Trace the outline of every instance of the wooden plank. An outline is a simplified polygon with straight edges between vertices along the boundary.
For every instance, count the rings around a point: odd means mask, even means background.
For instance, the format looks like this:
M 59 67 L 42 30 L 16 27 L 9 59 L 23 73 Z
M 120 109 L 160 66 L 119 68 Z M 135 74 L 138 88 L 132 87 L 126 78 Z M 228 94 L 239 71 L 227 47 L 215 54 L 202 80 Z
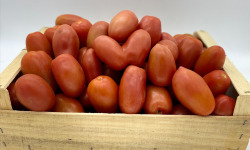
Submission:
M 0 110 L 0 150 L 9 149 L 41 149 L 45 150 L 50 149 L 58 149 L 62 150 L 71 149 L 77 150 L 84 149 L 171 149 L 246 149 L 247 144 L 250 136 L 250 116 L 233 116 L 229 117 L 217 116 L 210 116 L 206 117 L 196 116 L 153 115 L 141 115 L 111 114 L 89 113 L 65 113 L 43 112 L 24 112 Z
M 0 88 L 0 110 L 12 110 L 11 101 L 10 100 L 9 93 L 7 89 Z
M 239 96 L 238 96 L 235 107 L 234 112 L 234 114 L 232 115 L 237 116 L 243 116 L 245 115 L 250 116 L 250 107 L 249 109 L 250 103 L 250 96 L 248 95 L 241 95 Z

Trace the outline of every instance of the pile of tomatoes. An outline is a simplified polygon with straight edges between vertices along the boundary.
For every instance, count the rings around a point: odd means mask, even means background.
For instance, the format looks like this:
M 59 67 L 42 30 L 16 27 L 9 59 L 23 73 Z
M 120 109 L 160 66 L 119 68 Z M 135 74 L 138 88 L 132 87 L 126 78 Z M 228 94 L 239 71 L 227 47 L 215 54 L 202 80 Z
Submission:
M 30 33 L 26 39 L 26 47 L 28 52 L 22 57 L 21 66 L 22 75 L 8 87 L 13 108 L 21 110 L 67 112 L 88 112 L 111 113 L 123 113 L 134 114 L 138 113 L 155 114 L 181 114 L 210 115 L 232 115 L 235 104 L 235 100 L 225 94 L 231 83 L 230 79 L 226 73 L 222 69 L 225 59 L 225 53 L 223 48 L 219 46 L 213 46 L 208 48 L 204 48 L 202 42 L 191 34 L 178 34 L 173 36 L 161 30 L 161 22 L 159 18 L 152 16 L 145 16 L 139 21 L 136 15 L 131 10 L 123 10 L 114 16 L 109 23 L 102 21 L 97 22 L 92 25 L 88 20 L 78 16 L 69 14 L 60 15 L 56 19 L 56 25 L 46 30 L 44 34 L 38 32 Z

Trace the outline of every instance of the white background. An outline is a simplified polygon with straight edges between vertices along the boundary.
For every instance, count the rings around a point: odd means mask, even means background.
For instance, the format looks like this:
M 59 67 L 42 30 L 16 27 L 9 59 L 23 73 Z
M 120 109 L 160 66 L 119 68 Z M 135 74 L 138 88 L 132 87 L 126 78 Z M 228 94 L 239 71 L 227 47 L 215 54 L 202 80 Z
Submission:
M 44 26 L 53 26 L 56 18 L 59 15 L 69 13 L 78 15 L 89 20 L 92 24 L 98 21 L 103 20 L 109 22 L 115 14 L 124 9 L 131 9 L 137 16 L 140 20 L 145 15 L 152 15 L 158 17 L 162 22 L 162 30 L 173 35 L 180 33 L 192 33 L 197 30 L 207 30 L 217 43 L 225 49 L 226 54 L 238 69 L 250 83 L 250 1 L 246 0 L 212 0 L 208 1 L 194 0 L 164 0 L 125 0 L 121 1 L 115 0 L 92 0 L 88 1 L 80 0 L 75 1 L 71 0 L 15 0 L 0 0 L 0 73 L 14 59 L 25 46 L 25 41 L 26 37 L 29 33 L 37 31 Z

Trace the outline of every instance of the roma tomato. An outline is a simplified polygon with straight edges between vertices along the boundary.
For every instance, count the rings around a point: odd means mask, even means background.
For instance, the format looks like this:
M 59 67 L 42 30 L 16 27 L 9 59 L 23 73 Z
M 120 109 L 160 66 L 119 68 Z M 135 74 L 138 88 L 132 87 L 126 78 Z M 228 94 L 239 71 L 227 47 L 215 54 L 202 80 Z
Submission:
M 84 110 L 80 102 L 77 100 L 73 98 L 71 98 L 63 94 L 57 94 L 56 97 L 56 103 L 53 109 L 54 112 L 84 112 Z
M 186 37 L 185 36 L 178 46 L 179 51 L 179 55 L 177 61 L 177 66 L 182 66 L 186 68 L 191 69 L 195 64 L 200 55 L 203 48 L 201 41 L 193 37 L 189 36 Z
M 123 74 L 123 70 L 119 71 L 111 69 L 108 65 L 104 64 L 103 66 L 104 74 L 105 75 L 110 77 L 119 85 L 121 78 Z
M 170 40 L 176 44 L 177 46 L 177 42 L 173 36 L 168 33 L 164 32 L 161 33 L 161 37 L 160 41 L 165 40 Z
M 91 26 L 91 28 L 89 30 L 87 37 L 87 47 L 89 48 L 93 48 L 93 43 L 96 38 L 101 35 L 108 35 L 108 31 L 109 23 L 108 23 L 104 21 L 99 21 L 97 22 Z
M 87 89 L 86 87 L 78 99 L 80 103 L 81 103 L 83 107 L 85 112 L 95 112 L 93 105 L 92 105 L 87 93 Z
M 16 95 L 21 104 L 25 106 L 28 109 L 34 111 L 48 111 L 52 109 L 54 107 L 55 103 L 55 95 L 53 90 L 50 86 L 44 79 L 37 75 L 33 74 L 26 74 L 22 76 L 17 80 L 15 85 Z
M 130 65 L 125 70 L 121 79 L 119 89 L 119 104 L 120 108 L 123 113 L 135 114 L 140 112 L 145 102 L 146 94 L 146 71 L 143 69 L 136 66 Z
M 127 65 L 127 59 L 125 53 L 124 53 L 122 48 L 117 41 L 108 36 L 102 35 L 100 36 L 99 36 L 94 40 L 93 47 L 96 53 L 96 54 L 100 59 L 101 60 L 111 68 L 115 70 L 120 70 L 124 69 Z
M 146 100 L 144 106 L 144 112 L 147 114 L 170 114 L 172 110 L 173 107 L 172 100 L 168 92 L 165 88 L 152 85 L 148 85 L 147 87 L 146 94 Z
M 192 113 L 186 108 L 182 105 L 180 104 L 176 104 L 173 108 L 172 113 L 170 114 L 177 115 L 192 115 Z
M 189 34 L 177 34 L 173 37 L 176 41 L 178 46 L 180 44 L 182 40 L 186 37 L 193 37 L 193 35 Z
M 203 78 L 196 73 L 188 69 L 183 67 L 179 67 L 179 68 L 174 75 L 172 81 L 172 86 L 175 94 L 180 103 L 188 109 L 193 113 L 197 115 L 208 115 L 212 113 L 215 107 L 215 101 L 213 95 L 211 91 L 206 83 Z
M 122 47 L 125 54 L 128 62 L 130 65 L 134 65 L 139 67 L 143 65 L 151 48 L 151 38 L 148 32 L 144 31 L 146 30 L 139 29 L 139 30 L 134 31 L 129 37 Z
M 96 55 L 94 49 L 90 48 L 89 48 L 83 56 L 81 64 L 82 67 L 85 75 L 87 84 L 93 79 L 102 74 L 103 74 L 103 70 L 102 63 Z
M 51 45 L 49 41 L 46 37 L 45 35 L 40 32 L 33 32 L 35 33 L 30 33 L 26 38 L 26 48 L 28 52 L 31 51 L 36 51 L 40 50 L 44 51 L 49 55 L 52 57 L 53 57 L 53 51 L 51 47 Z
M 56 57 L 62 54 L 69 54 L 75 57 L 76 58 L 78 57 L 79 47 L 79 39 L 77 34 L 75 30 L 70 26 L 66 24 L 59 26 L 56 30 L 54 34 L 52 44 L 55 57 Z
M 140 21 L 138 25 L 138 29 L 142 29 L 147 31 L 150 34 L 151 38 L 151 47 L 153 47 L 161 38 L 161 22 L 159 18 L 152 16 L 144 16 Z
M 54 76 L 59 86 L 64 93 L 66 95 L 70 97 L 78 97 L 84 89 L 85 85 L 85 78 L 84 73 L 81 66 L 73 56 L 68 54 L 61 54 L 52 61 L 51 65 Z
M 57 26 L 51 27 L 47 29 L 46 30 L 44 33 L 44 34 L 50 43 L 50 45 L 52 45 L 52 41 L 55 31 L 59 26 L 60 25 L 55 25 Z
M 235 100 L 232 98 L 226 95 L 223 94 L 218 96 L 215 99 L 215 108 L 213 114 L 213 115 L 226 116 L 232 116 L 234 111 L 235 104 Z
M 214 70 L 217 70 L 222 69 L 223 66 L 225 61 L 225 52 L 223 48 L 219 46 L 215 45 L 210 47 L 205 50 L 204 51 L 200 56 L 197 61 L 194 67 L 194 71 L 203 76 L 210 72 Z
M 106 76 L 98 76 L 90 82 L 87 88 L 87 93 L 91 103 L 97 112 L 104 113 L 116 113 L 118 110 L 118 87 L 116 83 L 110 77 Z
M 167 86 L 171 84 L 172 78 L 176 70 L 176 66 L 174 58 L 172 54 L 168 48 L 167 47 L 160 44 L 156 44 L 151 50 L 150 55 L 149 53 L 148 67 L 148 71 L 147 73 L 150 80 L 154 85 L 161 86 Z
M 86 52 L 88 48 L 86 47 L 82 47 L 79 51 L 78 60 L 79 64 L 81 64 L 83 57 Z
M 169 40 L 161 40 L 163 41 L 159 41 L 158 44 L 161 44 L 168 47 L 168 48 L 171 52 L 175 60 L 177 60 L 179 53 L 178 47 L 177 46 L 173 41 Z
M 80 43 L 80 47 L 82 47 L 86 46 L 87 36 L 90 29 L 92 25 L 87 19 L 81 19 L 71 24 L 72 27 L 76 32 L 78 36 Z
M 66 24 L 70 25 L 75 22 L 81 19 L 84 19 L 81 17 L 76 15 L 70 14 L 65 14 L 58 16 L 56 19 L 55 24 L 58 25 Z
M 225 93 L 229 87 L 231 82 L 231 81 L 228 75 L 227 74 L 227 73 L 222 70 L 215 70 L 205 75 L 203 78 L 206 82 L 212 92 L 215 97 L 221 94 L 225 94 Z
M 25 108 L 19 101 L 16 95 L 15 86 L 15 82 L 13 82 L 8 86 L 7 90 L 8 90 L 11 102 L 11 103 L 13 110 L 25 110 Z
M 108 30 L 108 35 L 112 38 L 116 40 L 118 42 L 123 42 L 127 39 L 130 34 L 136 30 L 138 23 L 138 19 L 137 17 L 132 11 L 128 10 L 125 10 L 121 11 L 113 17 L 110 23 Z
M 43 51 L 30 51 L 24 55 L 21 61 L 21 69 L 23 74 L 34 74 L 38 75 L 47 81 L 52 88 L 53 88 L 55 92 L 57 88 L 57 84 L 53 75 L 51 67 L 52 58 L 49 55 Z

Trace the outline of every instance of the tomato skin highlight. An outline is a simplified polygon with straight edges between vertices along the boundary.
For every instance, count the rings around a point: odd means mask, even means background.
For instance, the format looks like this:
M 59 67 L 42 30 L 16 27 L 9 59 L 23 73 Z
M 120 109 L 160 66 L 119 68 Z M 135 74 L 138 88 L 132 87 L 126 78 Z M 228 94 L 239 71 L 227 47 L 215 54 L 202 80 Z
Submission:
M 56 57 L 62 54 L 69 54 L 76 58 L 78 57 L 79 47 L 79 39 L 77 34 L 75 30 L 70 26 L 66 24 L 62 24 L 64 25 L 60 25 L 56 30 L 53 37 L 52 44 L 53 50 L 55 57 Z
M 210 72 L 214 70 L 217 70 L 222 69 L 223 66 L 225 61 L 225 52 L 223 48 L 219 46 L 215 45 L 210 47 L 205 50 L 204 51 L 199 57 L 194 67 L 194 71 L 203 76 Z
M 113 79 L 107 76 L 105 76 L 101 75 L 92 80 L 89 84 L 87 88 L 87 93 L 90 101 L 93 106 L 97 112 L 102 113 L 114 113 L 118 112 L 118 86 Z
M 168 92 L 165 88 L 152 85 L 147 85 L 146 98 L 146 100 L 144 106 L 144 112 L 147 114 L 170 114 L 172 110 L 173 107 L 172 100 Z
M 33 74 L 26 74 L 22 76 L 16 81 L 15 87 L 16 95 L 21 104 L 27 108 L 28 109 L 34 111 L 48 111 L 52 109 L 54 107 L 55 103 L 55 95 L 53 90 L 47 82 L 41 77 L 37 75 Z
M 188 109 L 193 113 L 197 115 L 201 115 L 203 116 L 208 115 L 212 113 L 215 107 L 215 100 L 213 95 L 211 91 L 206 83 L 202 77 L 193 71 L 183 67 L 179 67 L 179 68 L 175 73 L 172 80 L 172 86 L 175 94 L 180 103 Z
M 73 98 L 67 96 L 63 94 L 56 94 L 56 103 L 53 109 L 54 112 L 84 112 L 84 110 L 80 102 L 77 100 Z
M 51 65 L 54 76 L 59 86 L 65 95 L 66 95 L 73 98 L 76 97 L 80 96 L 85 87 L 85 76 L 81 66 L 73 56 L 68 54 L 61 54 L 52 61 Z
M 112 38 L 116 40 L 118 43 L 123 42 L 127 39 L 129 35 L 137 29 L 138 22 L 138 18 L 137 17 L 132 11 L 128 10 L 125 10 L 121 11 L 113 17 L 110 23 L 108 30 L 108 35 Z
M 231 81 L 229 77 L 226 72 L 225 72 L 222 70 L 215 70 L 205 75 L 203 78 L 206 82 L 212 92 L 215 97 L 221 94 L 225 94 L 231 83 Z
M 125 70 L 121 79 L 119 89 L 119 104 L 120 108 L 123 113 L 134 114 L 139 113 L 143 107 L 144 103 L 145 103 L 146 93 L 146 71 L 143 69 L 133 65 L 129 65 Z
M 232 116 L 234 111 L 235 104 L 235 100 L 232 98 L 226 95 L 222 94 L 218 96 L 215 99 L 215 108 L 213 114 L 213 115 L 226 116 Z
M 63 14 L 61 15 L 60 15 L 56 18 L 55 23 L 55 25 L 59 25 L 66 24 L 70 25 L 75 22 L 81 19 L 84 19 L 82 17 L 72 14 Z

